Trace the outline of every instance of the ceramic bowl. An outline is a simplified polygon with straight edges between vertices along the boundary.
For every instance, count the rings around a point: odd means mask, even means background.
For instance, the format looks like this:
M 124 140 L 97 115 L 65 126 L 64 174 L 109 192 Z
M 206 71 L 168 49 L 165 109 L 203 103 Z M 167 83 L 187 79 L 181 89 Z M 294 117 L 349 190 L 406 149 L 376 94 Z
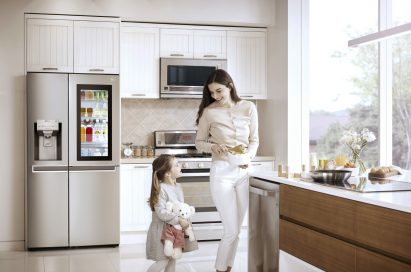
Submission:
M 241 165 L 250 164 L 250 157 L 248 153 L 242 154 L 235 154 L 227 153 L 227 156 L 229 164 L 233 166 L 237 166 Z
M 356 168 L 342 168 L 338 170 L 350 171 L 351 173 L 351 175 L 352 177 L 360 175 L 359 174 L 359 169 L 358 167 Z

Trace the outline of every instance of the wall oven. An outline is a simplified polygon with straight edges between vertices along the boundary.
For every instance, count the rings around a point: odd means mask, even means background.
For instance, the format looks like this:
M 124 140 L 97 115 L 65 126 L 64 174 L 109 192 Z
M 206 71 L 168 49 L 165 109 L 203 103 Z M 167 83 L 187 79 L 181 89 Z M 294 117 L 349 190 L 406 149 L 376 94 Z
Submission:
M 223 59 L 193 59 L 171 58 L 160 58 L 160 98 L 202 98 L 202 93 L 204 84 L 211 73 L 217 69 L 227 69 L 227 60 Z
M 196 212 L 192 219 L 193 228 L 198 241 L 203 241 L 220 240 L 223 235 L 223 226 L 218 212 L 211 196 L 209 179 L 211 163 L 211 154 L 203 153 L 198 153 L 195 147 L 196 130 L 169 130 L 167 131 L 158 131 L 154 132 L 155 138 L 155 151 L 156 155 L 164 154 L 174 154 L 182 168 L 182 176 L 176 180 L 182 187 L 186 203 L 195 207 Z

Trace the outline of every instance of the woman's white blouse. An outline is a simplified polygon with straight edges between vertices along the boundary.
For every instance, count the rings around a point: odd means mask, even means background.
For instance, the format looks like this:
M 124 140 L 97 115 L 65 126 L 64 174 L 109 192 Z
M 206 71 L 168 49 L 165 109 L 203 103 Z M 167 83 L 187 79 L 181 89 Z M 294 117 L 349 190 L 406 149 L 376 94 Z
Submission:
M 211 153 L 211 144 L 224 144 L 229 147 L 233 147 L 240 144 L 247 146 L 250 157 L 253 158 L 256 154 L 259 143 L 258 128 L 258 115 L 255 105 L 249 101 L 242 100 L 238 102 L 231 108 L 222 107 L 215 102 L 211 104 L 205 109 L 199 121 L 196 142 L 196 147 L 199 151 L 204 152 Z M 213 159 L 223 159 L 214 154 L 213 154 Z

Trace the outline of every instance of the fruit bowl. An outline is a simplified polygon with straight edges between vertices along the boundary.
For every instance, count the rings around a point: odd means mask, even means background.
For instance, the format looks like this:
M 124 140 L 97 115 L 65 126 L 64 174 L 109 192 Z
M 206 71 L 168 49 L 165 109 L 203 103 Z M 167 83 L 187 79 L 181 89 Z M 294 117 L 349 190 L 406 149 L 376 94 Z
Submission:
M 353 168 L 342 168 L 338 170 L 350 171 L 351 173 L 351 175 L 352 177 L 360 175 L 359 174 L 359 168 L 357 167 Z
M 250 160 L 250 156 L 248 153 L 242 154 L 237 154 L 227 153 L 227 158 L 230 165 L 233 166 L 238 167 L 239 165 L 243 165 L 250 164 L 251 158 Z
M 314 182 L 327 184 L 332 185 L 340 186 L 344 186 L 344 184 L 348 184 L 347 181 L 350 176 L 351 176 L 351 171 L 341 170 L 319 170 L 311 172 L 310 173 L 311 177 L 314 181 Z

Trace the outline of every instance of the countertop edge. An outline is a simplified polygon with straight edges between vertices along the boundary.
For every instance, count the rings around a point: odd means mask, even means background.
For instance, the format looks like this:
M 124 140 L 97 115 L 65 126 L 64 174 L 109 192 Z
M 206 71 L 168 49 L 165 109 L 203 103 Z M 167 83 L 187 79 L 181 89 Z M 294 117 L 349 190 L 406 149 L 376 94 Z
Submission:
M 120 164 L 151 164 L 155 158 L 156 157 L 152 157 L 148 158 L 121 158 Z M 252 162 L 265 161 L 274 161 L 274 157 L 270 156 L 255 156 L 257 157 L 253 158 Z M 201 161 L 203 160 L 205 161 L 209 161 L 212 159 L 210 158 L 196 158 Z
M 365 193 L 356 192 L 339 189 L 316 184 L 295 179 L 289 179 L 281 177 L 278 177 L 276 171 L 262 171 L 258 173 L 254 172 L 250 173 L 250 177 L 255 177 L 282 184 L 285 184 L 313 191 L 347 199 L 391 209 L 408 213 L 411 213 L 411 192 L 387 192 Z

